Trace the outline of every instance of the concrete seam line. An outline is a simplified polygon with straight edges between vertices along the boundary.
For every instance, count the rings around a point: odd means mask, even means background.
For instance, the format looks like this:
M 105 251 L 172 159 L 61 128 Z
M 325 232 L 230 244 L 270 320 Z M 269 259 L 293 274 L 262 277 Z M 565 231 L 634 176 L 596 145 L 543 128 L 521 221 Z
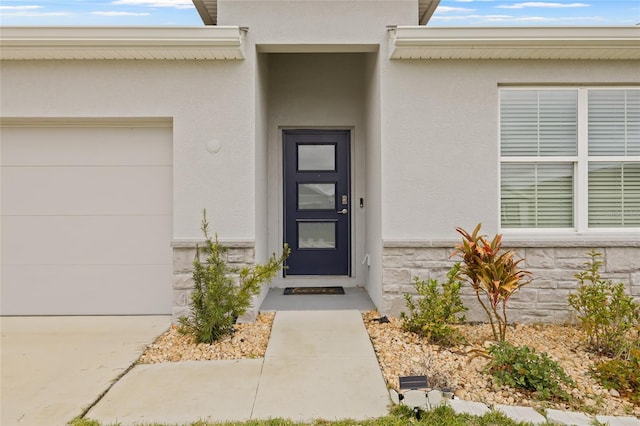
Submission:
M 254 400 L 252 405 L 250 414 L 249 419 L 253 419 L 254 412 L 261 381 L 262 376 L 266 360 L 268 347 L 269 343 L 267 343 L 267 347 L 263 356 L 257 384 L 256 389 L 254 396 Z M 270 340 L 273 329 L 274 324 L 276 320 L 277 314 L 277 310 L 271 324 L 271 329 L 268 336 Z
M 91 409 L 98 404 L 117 382 L 118 382 L 129 372 L 138 364 L 139 357 L 129 365 L 121 374 L 117 376 L 105 390 L 85 409 L 82 412 L 77 418 L 84 418 Z
M 262 375 L 266 359 L 266 354 L 265 352 L 265 357 L 263 357 L 257 384 L 256 389 L 254 396 L 254 400 L 252 405 L 250 414 L 249 419 L 253 419 L 256 401 L 257 401 L 257 396 L 259 391 L 261 380 Z

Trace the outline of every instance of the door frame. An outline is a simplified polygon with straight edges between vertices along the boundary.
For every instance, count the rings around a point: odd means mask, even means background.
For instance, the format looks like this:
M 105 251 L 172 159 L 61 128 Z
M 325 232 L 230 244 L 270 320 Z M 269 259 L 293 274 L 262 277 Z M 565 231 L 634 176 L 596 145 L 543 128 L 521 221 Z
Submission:
M 341 269 L 345 273 L 333 274 L 287 274 L 286 268 L 283 272 L 284 277 L 290 276 L 325 277 L 329 276 L 346 277 L 352 276 L 352 190 L 351 161 L 352 131 L 345 129 L 283 129 L 281 133 L 282 137 L 282 196 L 283 200 L 282 221 L 283 227 L 282 234 L 283 242 L 288 236 L 297 235 L 296 231 L 287 228 L 294 222 L 313 220 L 325 221 L 323 220 L 338 221 L 343 220 L 336 230 L 337 251 L 333 251 L 339 261 L 337 269 Z M 295 219 L 289 216 L 291 207 L 297 206 L 296 200 L 288 199 L 287 192 L 293 190 L 286 178 L 289 173 L 293 174 L 288 179 L 294 178 L 294 182 L 299 182 L 298 177 L 300 172 L 295 171 L 291 172 L 292 168 L 298 167 L 287 163 L 287 157 L 293 154 L 293 161 L 298 155 L 287 150 L 294 149 L 298 144 L 311 145 L 328 143 L 328 141 L 321 141 L 321 139 L 331 138 L 331 135 L 336 135 L 338 140 L 342 140 L 344 145 L 336 144 L 336 174 L 341 177 L 337 182 L 342 182 L 342 186 L 338 186 L 335 193 L 336 203 L 333 211 L 300 211 L 295 207 L 296 211 L 291 215 L 295 217 L 308 217 L 309 219 Z M 326 262 L 333 257 L 332 253 L 321 250 L 317 254 L 320 262 Z M 309 255 L 303 250 L 296 255 L 300 257 L 300 261 Z M 342 209 L 348 209 L 346 219 L 337 212 Z M 344 194 L 348 197 L 346 205 L 338 201 Z M 297 248 L 290 246 L 298 242 L 288 241 L 293 255 Z M 313 140 L 317 134 L 317 141 L 307 140 L 310 135 Z M 293 142 L 296 146 L 287 146 Z M 325 172 L 332 176 L 334 172 Z M 331 260 L 327 265 L 333 264 Z M 297 190 L 292 191 L 297 195 Z M 344 244 L 341 249 L 340 243 Z
M 348 287 L 365 286 L 367 277 L 368 261 L 364 261 L 366 248 L 364 239 L 365 231 L 365 213 L 367 202 L 365 198 L 365 208 L 360 208 L 358 203 L 359 197 L 365 197 L 366 168 L 365 160 L 366 152 L 364 137 L 358 126 L 352 125 L 300 124 L 296 125 L 286 124 L 269 126 L 268 134 L 267 165 L 267 206 L 266 219 L 268 239 L 267 248 L 268 253 L 280 253 L 284 243 L 284 210 L 283 187 L 284 183 L 283 168 L 283 131 L 288 130 L 304 129 L 321 130 L 341 130 L 350 132 L 350 154 L 352 213 L 350 220 L 351 242 L 350 276 L 312 276 L 290 275 L 285 277 L 283 272 L 271 282 L 270 287 L 279 288 L 293 286 L 324 286 L 331 285 Z

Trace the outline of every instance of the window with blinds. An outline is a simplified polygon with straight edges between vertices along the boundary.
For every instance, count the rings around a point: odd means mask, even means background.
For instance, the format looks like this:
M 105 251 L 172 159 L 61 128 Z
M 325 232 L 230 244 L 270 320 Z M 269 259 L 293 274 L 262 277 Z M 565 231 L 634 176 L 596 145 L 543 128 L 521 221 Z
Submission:
M 502 228 L 567 229 L 585 231 L 591 228 L 615 228 L 640 227 L 640 89 L 596 88 L 505 88 L 500 91 L 501 221 Z
M 532 90 L 502 91 L 501 118 L 501 156 L 528 156 L 545 157 L 563 155 L 577 155 L 577 92 L 573 90 L 552 90 L 548 91 Z
M 588 227 L 640 227 L 640 161 L 624 161 L 640 155 L 640 90 L 609 90 L 589 90 L 588 95 L 588 153 L 589 157 L 588 174 Z
M 502 206 L 502 226 L 517 228 L 567 228 L 573 226 L 573 184 L 574 178 L 573 171 L 574 167 L 572 163 L 553 162 L 555 163 L 503 163 L 501 168 Z

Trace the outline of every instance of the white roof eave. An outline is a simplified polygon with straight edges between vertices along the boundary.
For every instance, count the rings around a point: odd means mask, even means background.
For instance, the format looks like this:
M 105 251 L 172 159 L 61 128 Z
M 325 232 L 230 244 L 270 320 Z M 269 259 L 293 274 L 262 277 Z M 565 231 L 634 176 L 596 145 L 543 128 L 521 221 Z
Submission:
M 441 0 L 419 0 L 418 15 L 420 25 L 424 25 L 428 24 L 428 23 L 439 4 Z
M 396 27 L 390 29 L 390 59 L 546 59 L 591 60 L 640 60 L 640 27 L 495 27 L 491 28 L 449 27 L 445 28 L 421 27 Z
M 239 60 L 244 59 L 244 36 L 245 30 L 239 27 L 1 27 L 0 32 L 0 60 Z

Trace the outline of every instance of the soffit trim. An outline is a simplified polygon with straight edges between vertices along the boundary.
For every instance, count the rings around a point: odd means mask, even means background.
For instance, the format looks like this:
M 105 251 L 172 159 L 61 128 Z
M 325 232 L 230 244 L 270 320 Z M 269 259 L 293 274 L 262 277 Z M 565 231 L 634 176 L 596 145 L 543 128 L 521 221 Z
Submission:
M 390 27 L 390 59 L 553 59 L 586 60 L 640 60 L 640 27 L 522 27 L 476 28 L 463 27 L 431 28 L 417 27 Z
M 228 26 L 230 27 L 6 27 L 0 28 L 0 60 L 237 60 L 244 59 L 244 28 Z

